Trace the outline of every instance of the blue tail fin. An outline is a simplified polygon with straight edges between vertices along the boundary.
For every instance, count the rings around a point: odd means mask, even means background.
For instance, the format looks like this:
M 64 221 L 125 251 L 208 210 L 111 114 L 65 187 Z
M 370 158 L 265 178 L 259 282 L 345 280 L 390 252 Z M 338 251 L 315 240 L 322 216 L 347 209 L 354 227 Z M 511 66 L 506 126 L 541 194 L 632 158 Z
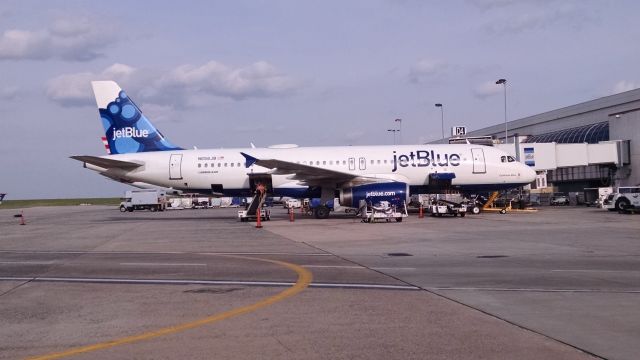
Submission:
M 93 81 L 92 85 L 102 123 L 105 131 L 105 135 L 109 150 L 111 154 L 118 154 L 142 152 L 176 150 L 183 149 L 174 145 L 164 137 L 160 131 L 155 128 L 117 83 L 110 81 Z

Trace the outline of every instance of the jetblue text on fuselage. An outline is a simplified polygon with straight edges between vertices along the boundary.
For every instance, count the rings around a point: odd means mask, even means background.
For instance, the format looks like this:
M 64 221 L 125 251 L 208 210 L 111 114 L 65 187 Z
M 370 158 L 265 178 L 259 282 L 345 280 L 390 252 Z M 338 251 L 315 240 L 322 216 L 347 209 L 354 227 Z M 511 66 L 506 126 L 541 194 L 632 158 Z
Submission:
M 396 151 L 393 151 L 393 165 L 392 172 L 397 171 L 398 167 L 426 167 L 430 166 L 434 167 L 459 166 L 461 158 L 459 154 L 452 153 L 448 154 L 441 154 L 431 150 L 415 150 L 417 151 L 412 151 L 408 154 L 396 154 Z
M 124 128 L 116 130 L 113 131 L 113 136 L 112 140 L 116 140 L 118 138 L 131 138 L 133 137 L 138 138 L 143 137 L 145 138 L 149 136 L 149 132 L 146 128 L 142 130 L 131 127 L 124 127 Z

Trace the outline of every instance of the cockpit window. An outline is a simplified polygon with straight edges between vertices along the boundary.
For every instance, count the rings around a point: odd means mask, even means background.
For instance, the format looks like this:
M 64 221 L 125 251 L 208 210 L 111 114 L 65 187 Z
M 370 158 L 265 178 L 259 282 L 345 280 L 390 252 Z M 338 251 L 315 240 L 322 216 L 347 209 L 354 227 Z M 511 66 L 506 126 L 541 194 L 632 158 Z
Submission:
M 515 158 L 514 158 L 511 156 L 507 156 L 508 160 L 508 162 L 514 162 L 516 161 Z
M 501 156 L 501 162 L 505 163 L 506 161 L 507 163 L 506 157 L 507 156 Z

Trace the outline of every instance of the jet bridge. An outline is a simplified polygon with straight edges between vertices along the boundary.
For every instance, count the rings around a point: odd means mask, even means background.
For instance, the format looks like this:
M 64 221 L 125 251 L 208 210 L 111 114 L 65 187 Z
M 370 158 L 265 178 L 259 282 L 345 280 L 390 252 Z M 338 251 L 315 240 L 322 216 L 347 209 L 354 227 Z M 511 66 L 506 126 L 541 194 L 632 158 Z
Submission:
M 537 171 L 550 170 L 554 170 L 559 168 L 595 165 L 613 165 L 617 167 L 621 167 L 629 164 L 630 160 L 630 148 L 629 141 L 602 141 L 596 144 L 580 143 L 564 144 L 566 143 L 520 143 L 498 144 L 494 146 L 512 155 L 517 159 Z

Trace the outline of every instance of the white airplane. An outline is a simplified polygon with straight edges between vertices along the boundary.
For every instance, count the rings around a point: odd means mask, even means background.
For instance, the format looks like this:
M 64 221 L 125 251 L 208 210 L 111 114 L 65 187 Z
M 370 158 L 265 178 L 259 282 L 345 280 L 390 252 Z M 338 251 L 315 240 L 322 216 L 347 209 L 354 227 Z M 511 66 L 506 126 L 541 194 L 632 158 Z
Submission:
M 170 142 L 151 123 L 121 88 L 114 81 L 93 81 L 92 85 L 105 133 L 103 140 L 110 156 L 71 156 L 83 162 L 85 167 L 112 179 L 131 184 L 148 184 L 188 192 L 195 192 L 217 196 L 252 196 L 257 184 L 264 184 L 272 195 L 299 198 L 321 198 L 321 205 L 314 207 L 315 218 L 328 218 L 330 209 L 326 204 L 338 195 L 341 206 L 358 207 L 360 199 L 375 203 L 384 200 L 394 203 L 407 202 L 410 194 L 428 193 L 443 189 L 458 189 L 462 191 L 487 191 L 517 187 L 535 181 L 535 172 L 506 153 L 493 147 L 467 144 L 369 146 L 300 147 L 292 144 L 279 145 L 265 148 L 209 149 L 183 149 Z

